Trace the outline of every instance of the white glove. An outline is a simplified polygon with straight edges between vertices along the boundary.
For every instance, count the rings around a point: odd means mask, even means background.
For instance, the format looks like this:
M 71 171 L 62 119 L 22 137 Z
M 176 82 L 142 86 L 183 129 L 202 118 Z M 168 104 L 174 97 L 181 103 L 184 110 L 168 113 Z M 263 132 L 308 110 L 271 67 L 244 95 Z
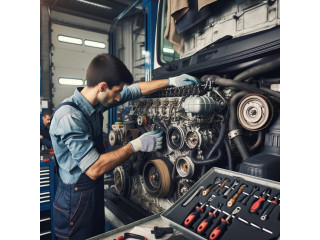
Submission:
M 155 151 L 162 148 L 162 144 L 163 136 L 162 138 L 163 131 L 155 130 L 157 131 L 148 132 L 142 135 L 138 138 L 131 141 L 130 142 L 135 153 L 136 152 L 140 151 L 145 152 L 150 152 Z
M 168 85 L 171 86 L 180 87 L 190 85 L 198 85 L 199 83 L 198 79 L 194 77 L 187 74 L 182 74 L 182 75 L 174 77 L 169 78 L 168 81 Z

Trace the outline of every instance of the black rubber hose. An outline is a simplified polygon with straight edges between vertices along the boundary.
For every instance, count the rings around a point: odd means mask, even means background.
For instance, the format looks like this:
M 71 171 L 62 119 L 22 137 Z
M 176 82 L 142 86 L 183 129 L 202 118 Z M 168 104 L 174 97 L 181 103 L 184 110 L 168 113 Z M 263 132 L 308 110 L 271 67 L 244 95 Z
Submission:
M 234 81 L 240 82 L 250 77 L 255 76 L 262 74 L 267 73 L 276 69 L 280 67 L 280 57 L 266 63 L 255 66 L 244 71 L 237 75 L 234 79 Z
M 228 162 L 228 166 L 229 170 L 233 170 L 233 160 L 231 150 L 227 140 L 224 137 L 224 145 L 226 150 Z
M 239 128 L 237 124 L 238 120 L 237 119 L 237 103 L 239 99 L 248 94 L 249 93 L 245 91 L 241 91 L 241 92 L 236 93 L 231 99 L 229 103 L 230 114 L 229 121 L 229 132 L 231 132 L 231 131 Z M 244 160 L 250 157 L 250 155 L 245 143 L 241 135 L 240 135 L 233 138 L 232 139 L 236 146 L 243 160 Z
M 264 94 L 264 91 L 256 87 L 256 86 L 241 82 L 237 82 L 233 80 L 229 79 L 228 79 L 217 77 L 215 80 L 215 84 L 216 84 L 227 87 L 233 87 L 241 90 L 255 93 Z
M 225 121 L 222 121 L 221 123 L 221 127 L 220 132 L 218 138 L 216 142 L 210 151 L 207 156 L 207 159 L 211 158 L 216 152 L 220 147 L 223 142 L 224 137 L 226 133 L 227 127 L 227 125 Z
M 218 155 L 216 157 L 209 159 L 202 160 L 198 160 L 196 156 L 197 154 L 197 149 L 193 149 L 189 152 L 189 156 L 193 163 L 197 165 L 204 165 L 213 164 L 219 160 L 220 160 L 222 156 L 222 152 L 221 149 L 218 149 Z
M 279 99 L 280 99 L 280 92 L 274 91 L 268 88 L 264 87 L 260 87 L 261 90 L 266 93 Z
M 249 150 L 252 151 L 256 149 L 258 147 L 259 147 L 262 141 L 263 135 L 263 133 L 264 132 L 260 131 L 259 130 L 258 135 L 256 142 L 251 146 L 249 146 Z

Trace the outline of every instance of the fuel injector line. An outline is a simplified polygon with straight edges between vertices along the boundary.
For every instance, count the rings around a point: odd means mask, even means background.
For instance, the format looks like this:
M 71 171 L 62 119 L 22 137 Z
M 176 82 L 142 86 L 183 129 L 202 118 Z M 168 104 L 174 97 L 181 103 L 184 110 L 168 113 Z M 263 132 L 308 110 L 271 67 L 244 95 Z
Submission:
M 262 74 L 267 73 L 276 69 L 280 67 L 280 57 L 277 58 L 267 62 L 250 68 L 244 71 L 237 75 L 234 79 L 234 81 L 240 82 L 250 77 L 255 76 Z

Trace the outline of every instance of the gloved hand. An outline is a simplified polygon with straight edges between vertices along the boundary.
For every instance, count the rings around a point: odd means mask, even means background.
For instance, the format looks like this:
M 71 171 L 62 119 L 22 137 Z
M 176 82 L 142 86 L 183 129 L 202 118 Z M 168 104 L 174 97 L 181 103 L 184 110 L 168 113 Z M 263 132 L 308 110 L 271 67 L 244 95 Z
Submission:
M 131 141 L 130 142 L 135 153 L 136 152 L 140 151 L 145 152 L 151 152 L 162 148 L 162 142 L 163 136 L 162 138 L 163 131 L 155 130 L 157 131 L 148 132 L 142 135 L 138 138 Z
M 169 78 L 168 81 L 168 85 L 171 86 L 180 87 L 190 85 L 198 85 L 199 83 L 198 79 L 194 77 L 187 74 L 182 74 L 182 75 L 174 77 Z

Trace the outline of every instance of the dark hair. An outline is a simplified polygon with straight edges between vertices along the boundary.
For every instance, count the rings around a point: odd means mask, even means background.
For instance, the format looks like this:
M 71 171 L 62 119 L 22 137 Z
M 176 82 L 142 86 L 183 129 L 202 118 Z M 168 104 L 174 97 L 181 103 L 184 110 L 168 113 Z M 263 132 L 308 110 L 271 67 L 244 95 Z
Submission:
M 129 85 L 133 83 L 133 76 L 127 68 L 122 61 L 113 55 L 107 54 L 100 54 L 93 59 L 89 65 L 87 71 L 86 78 L 88 87 L 93 87 L 102 82 L 106 82 L 110 90 L 114 86 L 119 86 L 122 82 Z
M 42 116 L 44 117 L 48 115 L 50 116 L 54 113 L 50 110 L 46 110 L 43 114 Z

